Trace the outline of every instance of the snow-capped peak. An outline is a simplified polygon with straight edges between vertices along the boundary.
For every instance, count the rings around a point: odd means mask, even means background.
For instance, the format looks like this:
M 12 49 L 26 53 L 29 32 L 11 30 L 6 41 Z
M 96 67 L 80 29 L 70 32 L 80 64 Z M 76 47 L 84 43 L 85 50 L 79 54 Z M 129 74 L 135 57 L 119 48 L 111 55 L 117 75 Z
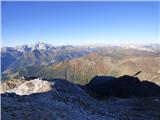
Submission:
M 39 50 L 51 50 L 55 48 L 54 46 L 50 44 L 46 44 L 41 42 L 37 42 L 36 44 L 31 46 L 32 50 L 36 50 L 34 49 Z
M 47 44 L 40 42 L 35 43 L 37 44 L 26 45 L 18 46 L 17 45 L 16 50 L 23 52 L 27 51 L 40 50 L 51 50 L 55 48 L 53 45 Z

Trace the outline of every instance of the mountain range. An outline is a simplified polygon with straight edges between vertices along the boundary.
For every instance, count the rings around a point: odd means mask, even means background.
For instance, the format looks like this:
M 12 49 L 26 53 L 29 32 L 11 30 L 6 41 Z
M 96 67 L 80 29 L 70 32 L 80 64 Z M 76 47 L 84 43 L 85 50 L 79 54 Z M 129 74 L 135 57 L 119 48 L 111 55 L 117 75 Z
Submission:
M 53 45 L 38 42 L 34 45 L 25 45 L 14 47 L 5 47 L 1 48 L 2 67 L 2 72 L 9 70 L 16 71 L 17 69 L 32 65 L 36 64 L 41 65 L 46 65 L 53 64 L 60 61 L 68 60 L 73 58 L 82 56 L 86 54 L 93 49 L 85 49 L 81 47 L 74 47 L 69 45 L 63 46 L 51 46 Z
M 2 72 L 2 80 L 4 80 L 12 78 L 16 78 L 22 76 L 36 76 L 46 78 L 57 78 L 66 79 L 75 83 L 86 84 L 92 78 L 96 75 L 109 75 L 117 77 L 125 74 L 132 75 L 138 71 L 142 71 L 138 78 L 145 80 L 149 80 L 159 84 L 160 78 L 160 49 L 159 44 L 137 44 L 115 45 L 95 45 L 75 46 L 69 45 L 57 46 L 38 42 L 33 45 L 24 45 L 16 47 L 5 47 L 1 48 Z

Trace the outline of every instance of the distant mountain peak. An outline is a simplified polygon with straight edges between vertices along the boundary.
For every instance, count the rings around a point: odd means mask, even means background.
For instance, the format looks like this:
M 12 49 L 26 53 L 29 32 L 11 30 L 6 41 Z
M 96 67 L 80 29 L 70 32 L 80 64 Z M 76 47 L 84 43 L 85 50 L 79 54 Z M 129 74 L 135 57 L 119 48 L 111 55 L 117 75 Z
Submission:
M 37 42 L 36 44 L 32 46 L 32 50 L 36 50 L 34 49 L 41 50 L 51 50 L 55 48 L 53 45 L 44 43 L 42 42 Z
M 46 43 L 42 42 L 38 42 L 34 45 L 40 45 L 38 46 L 44 45 L 49 46 L 53 46 L 53 45 Z
M 29 51 L 40 50 L 51 50 L 55 48 L 56 47 L 50 44 L 48 44 L 41 42 L 36 42 L 38 43 L 27 45 L 26 44 L 19 46 L 15 47 L 16 50 L 23 52 Z

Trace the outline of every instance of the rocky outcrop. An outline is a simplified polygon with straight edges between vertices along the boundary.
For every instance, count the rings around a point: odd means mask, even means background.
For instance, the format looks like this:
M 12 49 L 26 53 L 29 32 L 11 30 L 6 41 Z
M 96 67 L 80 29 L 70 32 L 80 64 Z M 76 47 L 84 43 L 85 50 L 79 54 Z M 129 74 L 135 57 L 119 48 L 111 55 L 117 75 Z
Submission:
M 15 93 L 19 95 L 29 95 L 34 93 L 38 93 L 47 92 L 51 90 L 53 90 L 53 83 L 51 82 L 45 81 L 39 79 L 35 79 L 28 81 L 24 81 L 23 79 L 23 81 L 20 85 L 19 83 L 19 87 L 16 83 L 11 85 L 15 87 L 10 87 L 10 89 L 4 89 L 4 85 L 2 85 L 3 87 L 3 93 L 6 92 L 11 93 Z M 8 86 L 10 85 L 9 83 L 11 82 L 7 82 Z
M 0 93 L 3 93 L 10 90 L 15 88 L 19 86 L 25 82 L 25 80 L 19 79 L 12 79 L 10 80 L 6 80 L 5 82 L 1 83 L 0 89 Z

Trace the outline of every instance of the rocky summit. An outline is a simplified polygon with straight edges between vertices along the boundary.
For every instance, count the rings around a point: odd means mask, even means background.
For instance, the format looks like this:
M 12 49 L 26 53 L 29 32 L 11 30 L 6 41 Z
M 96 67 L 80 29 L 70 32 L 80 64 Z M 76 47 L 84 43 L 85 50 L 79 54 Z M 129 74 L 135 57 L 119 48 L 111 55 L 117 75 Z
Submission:
M 88 83 L 88 85 L 83 86 L 72 83 L 66 80 L 60 79 L 44 79 L 20 80 L 19 84 L 14 85 L 14 81 L 6 81 L 2 83 L 1 88 L 4 91 L 1 95 L 1 102 L 2 120 L 27 120 L 25 119 L 34 120 L 149 120 L 153 119 L 158 120 L 160 117 L 160 97 L 156 96 L 142 97 L 137 97 L 130 93 L 136 85 L 140 84 L 139 92 L 143 92 L 143 90 L 146 90 L 148 83 L 140 82 L 138 78 L 133 77 L 129 76 L 123 76 L 118 78 L 103 76 L 97 76 L 91 80 L 92 84 Z M 110 86 L 114 90 L 115 94 L 119 89 L 119 94 L 122 94 L 122 90 L 129 89 L 125 92 L 129 95 L 124 98 L 116 96 L 107 95 L 107 97 L 100 99 L 93 94 L 100 94 L 96 92 L 91 89 L 94 85 L 95 88 L 102 86 L 103 90 L 107 91 L 108 87 L 105 90 L 105 86 Z M 125 89 L 119 85 L 127 83 L 132 83 L 127 85 Z M 154 92 L 160 88 L 158 85 Z M 156 86 L 151 86 L 152 90 Z M 92 94 L 87 94 L 89 90 Z M 94 90 L 100 90 L 98 88 Z M 113 85 L 117 85 L 116 87 Z

